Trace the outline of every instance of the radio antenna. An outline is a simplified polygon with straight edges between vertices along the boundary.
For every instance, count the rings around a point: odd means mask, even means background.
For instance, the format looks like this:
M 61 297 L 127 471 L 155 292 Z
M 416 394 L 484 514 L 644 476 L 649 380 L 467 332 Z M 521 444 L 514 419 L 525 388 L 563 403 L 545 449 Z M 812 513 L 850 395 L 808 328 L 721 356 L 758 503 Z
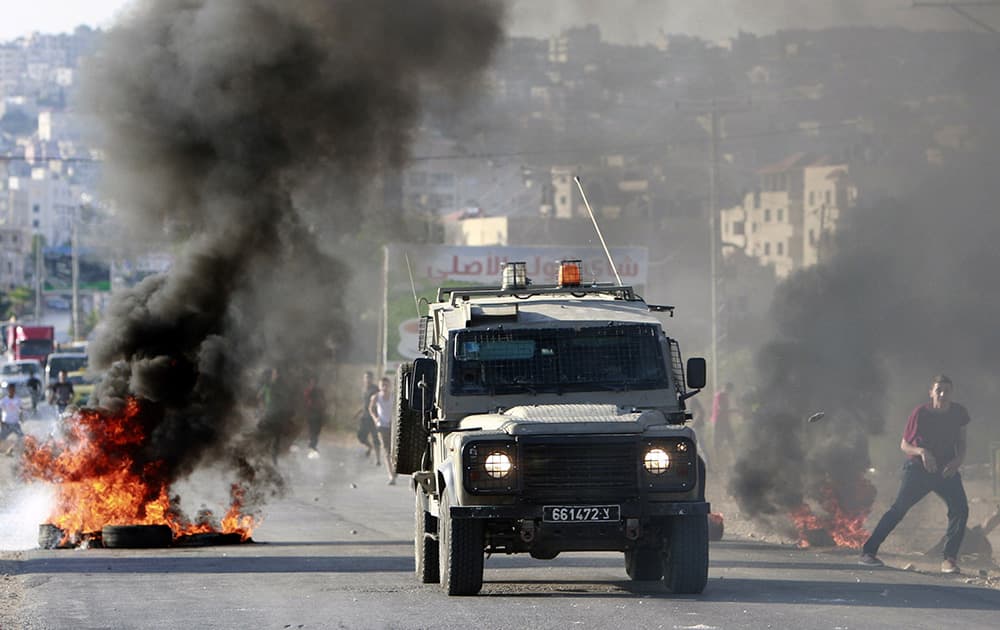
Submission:
M 580 176 L 574 176 L 574 180 L 580 192 L 585 205 L 587 209 L 610 265 L 618 282 L 618 286 L 624 286 L 615 264 L 612 258 L 596 219 L 595 215 L 585 193 Z
M 404 256 L 409 276 L 409 278 L 414 299 L 416 314 L 418 319 L 421 317 L 420 313 L 419 302 L 411 267 L 407 252 L 404 251 Z

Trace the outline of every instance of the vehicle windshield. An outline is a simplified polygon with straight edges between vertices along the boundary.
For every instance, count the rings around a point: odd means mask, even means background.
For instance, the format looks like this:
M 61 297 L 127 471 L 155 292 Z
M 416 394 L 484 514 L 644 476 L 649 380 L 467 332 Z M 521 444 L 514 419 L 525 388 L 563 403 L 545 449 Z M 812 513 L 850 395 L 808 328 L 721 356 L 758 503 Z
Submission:
M 526 392 L 530 393 L 547 392 L 651 390 L 669 387 L 666 365 L 662 354 L 658 327 L 646 323 L 595 327 L 550 329 L 479 330 L 456 332 L 453 344 L 455 358 L 451 375 L 451 393 L 455 395 L 490 395 Z
M 49 339 L 30 339 L 21 342 L 21 350 L 22 356 L 27 355 L 32 357 L 39 356 L 44 356 L 50 354 L 53 349 L 53 342 Z
M 49 357 L 48 366 L 48 373 L 53 377 L 57 376 L 59 372 L 65 371 L 67 374 L 87 368 L 87 357 L 84 355 L 77 357 L 68 356 L 58 357 Z
M 31 363 L 10 363 L 2 366 L 2 374 L 6 376 L 12 376 L 24 374 L 25 375 L 29 375 L 38 371 L 38 365 Z
M 90 384 L 90 380 L 85 376 L 87 375 L 80 373 L 75 374 L 71 374 L 67 376 L 67 381 L 75 385 L 86 385 Z

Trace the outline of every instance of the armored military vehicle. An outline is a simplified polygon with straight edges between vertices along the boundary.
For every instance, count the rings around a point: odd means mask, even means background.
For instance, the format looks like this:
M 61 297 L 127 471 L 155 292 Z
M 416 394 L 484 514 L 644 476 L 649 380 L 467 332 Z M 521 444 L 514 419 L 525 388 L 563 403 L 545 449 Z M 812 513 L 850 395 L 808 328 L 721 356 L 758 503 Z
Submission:
M 654 311 L 672 314 L 672 307 L 650 306 L 629 286 L 581 284 L 578 261 L 562 262 L 557 285 L 538 286 L 528 281 L 523 263 L 506 263 L 499 287 L 440 288 L 419 330 L 422 357 L 398 367 L 390 463 L 398 474 L 412 474 L 415 497 L 415 556 L 417 577 L 424 583 L 439 582 L 448 595 L 474 595 L 482 589 L 485 554 L 527 553 L 538 559 L 553 559 L 562 551 L 623 551 L 625 570 L 632 580 L 661 580 L 674 593 L 700 593 L 707 583 L 709 505 L 705 500 L 705 467 L 683 402 L 705 385 L 705 360 L 696 357 L 683 363 L 678 343 L 667 335 Z

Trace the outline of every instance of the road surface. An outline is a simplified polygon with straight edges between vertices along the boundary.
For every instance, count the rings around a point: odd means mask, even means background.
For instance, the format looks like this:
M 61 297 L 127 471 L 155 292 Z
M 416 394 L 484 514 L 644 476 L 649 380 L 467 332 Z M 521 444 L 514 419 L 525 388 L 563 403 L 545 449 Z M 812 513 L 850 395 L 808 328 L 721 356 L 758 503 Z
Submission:
M 585 628 L 711 629 L 734 628 L 997 628 L 1000 617 L 1000 592 L 980 580 L 890 568 L 869 569 L 856 565 L 856 552 L 844 550 L 807 550 L 745 538 L 712 543 L 709 586 L 701 596 L 672 596 L 658 583 L 629 582 L 621 554 L 565 554 L 549 562 L 522 556 L 491 557 L 486 561 L 485 584 L 480 597 L 448 598 L 434 585 L 420 585 L 412 575 L 412 494 L 406 482 L 388 487 L 384 469 L 361 457 L 357 449 L 327 444 L 321 459 L 307 459 L 304 452 L 290 453 L 281 466 L 291 482 L 291 493 L 271 503 L 251 545 L 151 550 L 38 550 L 22 537 L 22 551 L 11 550 L 11 536 L 2 532 L 0 627 L 21 629 L 340 628 L 458 629 Z M 15 491 L 4 463 L 2 507 L 8 527 L 36 533 L 40 517 L 23 507 L 12 517 L 10 501 Z M 885 557 L 892 564 L 902 566 L 899 558 Z

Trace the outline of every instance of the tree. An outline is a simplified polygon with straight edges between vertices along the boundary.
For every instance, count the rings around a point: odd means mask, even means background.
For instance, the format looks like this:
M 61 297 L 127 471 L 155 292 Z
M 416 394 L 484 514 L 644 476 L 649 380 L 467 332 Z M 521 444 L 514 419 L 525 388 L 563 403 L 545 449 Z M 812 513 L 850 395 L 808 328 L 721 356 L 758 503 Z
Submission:
M 2 308 L 5 314 L 5 318 L 12 316 L 19 318 L 23 317 L 29 305 L 33 304 L 34 298 L 34 291 L 26 287 L 17 287 L 5 293 L 0 303 L 0 308 Z

